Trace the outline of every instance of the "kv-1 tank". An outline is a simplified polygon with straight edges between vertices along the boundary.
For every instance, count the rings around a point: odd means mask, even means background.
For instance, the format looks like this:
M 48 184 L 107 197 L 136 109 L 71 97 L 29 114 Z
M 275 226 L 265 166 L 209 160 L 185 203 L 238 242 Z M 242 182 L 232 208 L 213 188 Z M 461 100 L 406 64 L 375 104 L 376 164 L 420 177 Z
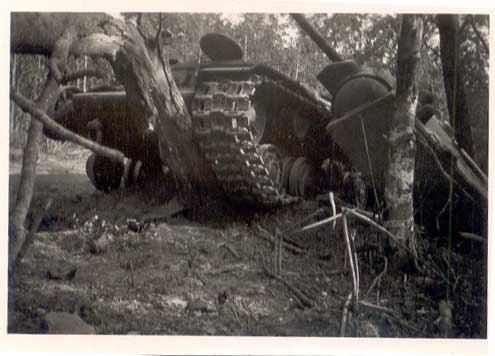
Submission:
M 211 167 L 225 194 L 238 200 L 266 206 L 279 206 L 296 201 L 298 197 L 311 195 L 321 190 L 335 189 L 359 205 L 366 204 L 367 187 L 363 179 L 371 174 L 369 160 L 363 161 L 361 127 L 340 128 L 337 135 L 329 135 L 325 128 L 332 120 L 362 103 L 381 97 L 393 88 L 394 82 L 390 75 L 358 66 L 352 62 L 335 63 L 326 67 L 318 77 L 332 95 L 332 102 L 325 100 L 315 91 L 266 65 L 245 63 L 241 47 L 226 36 L 212 33 L 204 35 L 200 41 L 201 49 L 211 61 L 200 63 L 171 63 L 173 77 L 191 114 L 194 135 L 201 154 Z M 164 171 L 158 148 L 158 140 L 153 130 L 139 131 L 136 121 L 145 119 L 128 116 L 130 105 L 122 88 L 99 87 L 84 93 L 68 88 L 54 106 L 53 115 L 56 120 L 75 132 L 86 135 L 107 146 L 118 149 L 131 159 L 128 168 L 100 156 L 91 155 L 87 163 L 87 174 L 97 189 L 107 191 L 117 189 L 123 180 L 129 184 L 143 181 Z M 384 128 L 380 126 L 378 134 L 371 129 L 370 143 L 376 146 L 375 137 L 381 135 Z M 385 114 L 378 108 L 370 115 L 379 116 Z M 56 138 L 54 134 L 47 131 L 47 135 Z

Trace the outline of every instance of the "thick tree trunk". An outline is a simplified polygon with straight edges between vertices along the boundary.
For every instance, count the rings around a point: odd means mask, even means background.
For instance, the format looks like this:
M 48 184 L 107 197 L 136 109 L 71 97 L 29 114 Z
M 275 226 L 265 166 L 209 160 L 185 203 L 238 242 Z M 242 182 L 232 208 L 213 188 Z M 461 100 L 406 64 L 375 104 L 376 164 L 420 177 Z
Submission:
M 440 47 L 442 66 L 442 70 L 447 101 L 451 124 L 455 131 L 456 139 L 460 146 L 471 156 L 473 156 L 473 140 L 471 127 L 469 123 L 469 114 L 468 107 L 464 85 L 464 78 L 463 67 L 460 61 L 459 22 L 459 15 L 437 15 L 437 21 L 440 37 Z
M 176 85 L 172 75 L 168 61 L 158 41 L 155 48 L 148 48 L 132 20 L 125 23 L 126 36 L 113 64 L 114 71 L 118 80 L 124 84 L 130 106 L 131 116 L 136 118 L 145 117 L 146 121 L 139 124 L 153 127 L 158 134 L 161 159 L 166 162 L 175 178 L 182 202 L 187 206 L 191 206 L 201 202 L 206 192 L 215 191 L 213 174 L 200 155 L 197 145 L 193 138 L 192 121 L 181 94 Z
M 65 32 L 69 28 L 73 28 L 79 39 L 72 43 L 69 52 L 73 55 L 86 55 L 103 57 L 110 59 L 114 57 L 116 52 L 121 44 L 121 33 L 114 36 L 105 33 L 105 28 L 110 28 L 107 32 L 111 31 L 115 35 L 114 21 L 112 17 L 106 14 L 100 13 L 46 13 L 30 12 L 28 13 L 20 12 L 11 14 L 11 52 L 21 54 L 31 54 L 50 55 L 53 49 L 53 45 Z
M 414 227 L 413 194 L 416 144 L 414 132 L 417 95 L 415 84 L 416 68 L 420 58 L 420 46 L 423 28 L 422 19 L 416 15 L 403 15 L 398 47 L 397 78 L 397 88 L 395 102 L 395 111 L 393 116 L 389 138 L 389 165 L 386 173 L 385 184 L 386 226 L 390 232 L 396 236 L 402 243 L 414 251 Z M 405 262 L 404 256 L 399 254 L 400 262 Z M 402 254 L 404 250 L 399 250 Z

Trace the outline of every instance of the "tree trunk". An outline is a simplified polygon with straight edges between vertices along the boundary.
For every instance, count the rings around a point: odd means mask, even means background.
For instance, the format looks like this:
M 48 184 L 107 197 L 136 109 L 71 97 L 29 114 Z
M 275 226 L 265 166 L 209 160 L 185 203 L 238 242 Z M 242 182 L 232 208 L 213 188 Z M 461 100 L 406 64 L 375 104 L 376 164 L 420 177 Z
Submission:
M 423 28 L 422 19 L 416 15 L 403 15 L 398 47 L 397 78 L 397 88 L 395 102 L 395 110 L 391 124 L 389 139 L 389 165 L 386 172 L 385 183 L 386 227 L 393 234 L 405 245 L 414 251 L 414 226 L 413 193 L 416 145 L 414 132 L 417 95 L 415 84 L 416 69 L 420 58 L 420 46 Z M 399 250 L 399 263 L 407 262 L 403 250 Z
M 25 240 L 26 236 L 25 222 L 30 207 L 33 194 L 36 175 L 36 164 L 38 156 L 39 144 L 42 134 L 43 124 L 37 120 L 32 119 L 31 121 L 26 144 L 24 151 L 20 183 L 18 188 L 15 206 L 11 215 L 9 250 L 9 272 L 12 273 L 12 267 Z M 43 91 L 36 103 L 41 110 L 46 111 L 57 94 L 59 86 L 59 80 L 58 75 L 65 70 L 65 68 L 70 46 L 75 36 L 75 32 L 68 26 L 63 37 L 56 41 L 53 47 L 53 52 L 50 60 L 51 66 L 48 79 Z
M 440 37 L 440 50 L 442 65 L 442 70 L 447 101 L 451 124 L 454 129 L 457 142 L 470 156 L 473 156 L 473 139 L 471 127 L 469 123 L 469 114 L 468 107 L 464 85 L 464 72 L 463 67 L 460 62 L 459 24 L 458 15 L 437 15 L 437 21 Z
M 150 125 L 157 131 L 161 158 L 169 167 L 174 175 L 178 190 L 183 204 L 190 207 L 202 202 L 207 190 L 215 191 L 213 174 L 200 155 L 197 145 L 193 138 L 192 121 L 181 94 L 174 81 L 169 64 L 159 43 L 155 48 L 148 48 L 132 20 L 125 23 L 126 36 L 115 60 L 112 64 L 117 78 L 125 87 L 127 95 L 131 117 L 145 117 L 147 122 L 139 123 L 143 125 Z

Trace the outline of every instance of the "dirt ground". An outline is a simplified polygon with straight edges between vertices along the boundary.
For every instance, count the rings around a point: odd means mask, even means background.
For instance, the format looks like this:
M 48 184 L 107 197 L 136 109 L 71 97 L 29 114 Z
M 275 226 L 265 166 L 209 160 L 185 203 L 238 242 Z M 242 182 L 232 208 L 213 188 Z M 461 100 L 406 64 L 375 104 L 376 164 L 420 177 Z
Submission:
M 147 219 L 152 213 L 166 209 L 166 203 L 157 196 L 128 191 L 104 194 L 94 189 L 85 173 L 84 167 L 88 152 L 79 150 L 56 155 L 40 154 L 33 211 L 39 210 L 50 196 L 54 204 L 44 216 L 39 233 L 18 269 L 9 292 L 9 313 L 8 332 L 13 333 L 52 333 L 46 316 L 54 312 L 76 314 L 99 334 L 340 336 L 344 306 L 352 287 L 352 278 L 346 257 L 346 247 L 339 224 L 297 234 L 279 234 L 290 239 L 292 250 L 282 249 L 280 275 L 272 276 L 280 249 L 274 247 L 276 232 L 284 232 L 320 207 L 317 202 L 304 202 L 281 210 L 250 212 L 218 202 L 193 214 L 181 213 L 170 218 Z M 389 337 L 486 337 L 486 295 L 483 265 L 478 256 L 453 255 L 455 288 L 450 294 L 451 316 L 440 305 L 447 299 L 445 282 L 435 275 L 407 275 L 384 270 L 384 256 L 366 248 L 380 241 L 378 233 L 350 219 L 351 230 L 356 232 L 356 246 L 363 246 L 358 254 L 360 277 L 360 300 L 366 302 L 347 315 L 344 336 Z M 9 191 L 9 203 L 12 208 L 22 160 L 11 153 Z M 308 223 L 329 216 L 328 209 Z M 76 333 L 70 327 L 59 332 Z

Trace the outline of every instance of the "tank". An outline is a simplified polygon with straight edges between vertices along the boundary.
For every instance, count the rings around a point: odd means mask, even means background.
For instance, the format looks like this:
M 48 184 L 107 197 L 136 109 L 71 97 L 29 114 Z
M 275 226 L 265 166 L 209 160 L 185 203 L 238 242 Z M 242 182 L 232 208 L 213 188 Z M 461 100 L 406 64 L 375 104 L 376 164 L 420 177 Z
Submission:
M 326 126 L 337 116 L 362 102 L 380 95 L 389 89 L 389 82 L 378 73 L 367 71 L 347 63 L 345 75 L 336 67 L 328 69 L 320 79 L 332 94 L 333 104 L 323 99 L 313 90 L 266 65 L 245 63 L 241 47 L 226 36 L 211 33 L 203 36 L 200 42 L 201 50 L 212 60 L 201 63 L 171 63 L 172 73 L 191 115 L 194 135 L 202 155 L 211 167 L 226 196 L 235 200 L 266 206 L 285 205 L 327 189 L 343 192 L 353 190 L 362 175 L 356 171 L 361 170 L 369 175 L 365 164 L 354 157 L 349 145 L 362 144 L 352 134 L 357 128 L 345 129 L 335 136 L 326 133 Z M 63 92 L 53 109 L 54 118 L 66 127 L 105 145 L 120 150 L 131 159 L 132 167 L 124 167 L 101 157 L 90 156 L 87 165 L 87 174 L 97 189 L 105 191 L 117 189 L 120 181 L 135 183 L 166 171 L 166 162 L 160 161 L 157 136 L 153 130 L 142 129 L 143 118 L 130 118 L 126 95 L 122 88 L 102 87 L 83 94 L 70 88 Z M 352 194 L 359 204 L 365 204 L 366 195 Z

